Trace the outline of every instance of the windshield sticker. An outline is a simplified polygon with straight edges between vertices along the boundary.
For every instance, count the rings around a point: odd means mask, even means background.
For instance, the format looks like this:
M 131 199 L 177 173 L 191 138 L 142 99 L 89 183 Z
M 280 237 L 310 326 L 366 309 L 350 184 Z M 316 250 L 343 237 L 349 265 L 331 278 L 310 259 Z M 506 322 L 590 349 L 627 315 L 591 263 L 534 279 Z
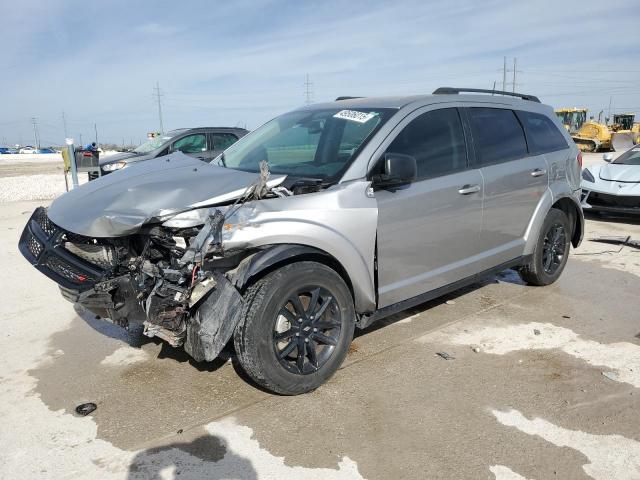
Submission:
M 366 113 L 357 111 L 349 110 L 343 110 L 332 116 L 336 118 L 353 121 L 363 124 L 376 116 L 376 113 Z

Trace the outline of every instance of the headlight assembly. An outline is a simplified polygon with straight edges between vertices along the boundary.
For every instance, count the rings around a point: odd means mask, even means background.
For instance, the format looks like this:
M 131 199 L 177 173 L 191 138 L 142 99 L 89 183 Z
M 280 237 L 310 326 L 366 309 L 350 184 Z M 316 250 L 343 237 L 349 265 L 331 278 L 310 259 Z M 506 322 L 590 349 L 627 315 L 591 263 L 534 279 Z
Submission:
M 121 169 L 125 167 L 127 163 L 124 161 L 119 161 L 121 162 L 117 162 L 103 165 L 101 168 L 102 168 L 102 170 L 110 172 L 113 171 Z
M 595 182 L 595 179 L 593 175 L 589 170 L 585 168 L 585 169 L 582 170 L 582 178 L 587 181 L 593 183 Z

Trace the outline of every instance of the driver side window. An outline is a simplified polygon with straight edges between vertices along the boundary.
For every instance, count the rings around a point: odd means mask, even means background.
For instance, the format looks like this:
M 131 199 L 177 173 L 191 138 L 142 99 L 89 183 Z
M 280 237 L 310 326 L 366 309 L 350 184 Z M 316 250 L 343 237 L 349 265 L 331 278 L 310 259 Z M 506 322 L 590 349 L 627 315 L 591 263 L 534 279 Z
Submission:
M 404 128 L 387 148 L 387 152 L 413 156 L 417 161 L 417 180 L 440 176 L 463 170 L 467 168 L 466 148 L 462 124 L 457 108 L 446 108 L 425 113 L 415 118 Z
M 180 151 L 185 154 L 194 153 L 199 153 L 203 152 L 207 150 L 206 140 L 206 136 L 203 134 L 193 134 L 180 139 L 173 143 L 172 150 L 176 151 Z

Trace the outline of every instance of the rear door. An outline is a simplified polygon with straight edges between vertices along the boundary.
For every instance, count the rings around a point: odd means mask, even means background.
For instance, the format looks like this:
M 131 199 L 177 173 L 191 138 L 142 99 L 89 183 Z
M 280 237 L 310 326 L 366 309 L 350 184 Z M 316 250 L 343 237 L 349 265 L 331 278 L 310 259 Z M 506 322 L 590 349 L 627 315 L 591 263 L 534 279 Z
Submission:
M 207 161 L 209 161 L 215 158 L 219 155 L 226 149 L 232 145 L 238 140 L 237 136 L 231 133 L 227 132 L 210 132 L 209 135 L 210 142 L 206 157 Z
M 417 159 L 418 179 L 413 183 L 400 187 L 376 190 L 375 195 L 378 206 L 377 251 L 378 265 L 378 306 L 383 307 L 430 291 L 476 273 L 475 257 L 479 252 L 477 242 L 481 227 L 482 211 L 482 178 L 479 170 L 469 166 L 462 121 L 457 107 L 433 110 L 421 109 L 405 118 L 392 133 L 395 137 L 383 151 L 412 155 Z
M 536 207 L 548 187 L 548 167 L 544 154 L 529 153 L 525 132 L 515 112 L 507 108 L 469 107 L 467 111 L 473 137 L 476 155 L 475 160 L 484 180 L 484 203 L 482 229 L 479 239 L 479 243 L 484 253 L 483 270 L 517 258 L 523 254 L 525 243 L 525 234 Z

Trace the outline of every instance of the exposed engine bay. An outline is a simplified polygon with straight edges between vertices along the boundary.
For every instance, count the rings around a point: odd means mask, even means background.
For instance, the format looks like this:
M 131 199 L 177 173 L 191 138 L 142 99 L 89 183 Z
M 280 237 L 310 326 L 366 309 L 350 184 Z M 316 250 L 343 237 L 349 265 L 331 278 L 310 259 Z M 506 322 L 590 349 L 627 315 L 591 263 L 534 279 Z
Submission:
M 215 359 L 230 338 L 241 313 L 243 302 L 242 296 L 232 282 L 234 270 L 242 260 L 253 253 L 250 249 L 230 253 L 223 250 L 222 235 L 225 219 L 232 215 L 245 203 L 252 200 L 290 196 L 294 193 L 284 186 L 270 187 L 268 183 L 269 172 L 265 162 L 257 182 L 249 185 L 241 196 L 229 205 L 197 210 L 197 215 L 178 217 L 173 221 L 145 226 L 137 234 L 112 238 L 93 238 L 69 232 L 54 224 L 42 206 L 35 211 L 23 233 L 20 243 L 21 252 L 40 270 L 59 284 L 64 297 L 94 313 L 126 328 L 131 324 L 143 324 L 145 336 L 160 338 L 175 347 L 184 346 L 186 351 L 198 361 Z M 302 187 L 311 188 L 302 181 Z

